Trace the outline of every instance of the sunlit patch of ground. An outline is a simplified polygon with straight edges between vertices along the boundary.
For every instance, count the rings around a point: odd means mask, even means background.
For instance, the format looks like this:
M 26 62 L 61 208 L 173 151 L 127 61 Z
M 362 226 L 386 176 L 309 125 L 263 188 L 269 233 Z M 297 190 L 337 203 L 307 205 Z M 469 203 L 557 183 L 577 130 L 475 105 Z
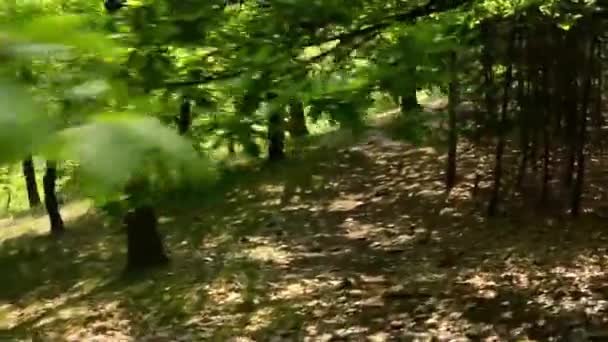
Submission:
M 464 153 L 459 161 L 460 183 L 448 194 L 443 188 L 444 153 L 434 148 L 414 146 L 394 141 L 377 131 L 356 145 L 336 150 L 318 151 L 317 159 L 297 162 L 263 173 L 256 181 L 236 185 L 221 204 L 205 204 L 188 216 L 165 213 L 162 227 L 173 262 L 170 266 L 129 282 L 118 278 L 124 258 L 124 236 L 91 220 L 79 220 L 63 241 L 19 239 L 18 234 L 5 239 L 0 248 L 0 262 L 10 277 L 0 285 L 0 321 L 8 322 L 0 336 L 15 339 L 37 333 L 67 341 L 325 341 L 463 340 L 484 341 L 532 340 L 549 342 L 581 330 L 597 338 L 608 325 L 608 278 L 606 274 L 608 233 L 603 220 L 590 215 L 575 221 L 548 218 L 514 205 L 507 216 L 492 220 L 484 219 L 482 201 L 471 199 L 473 169 L 480 168 L 485 172 L 479 189 L 482 200 L 487 193 L 490 159 L 478 164 L 477 154 L 463 146 Z
M 48 233 L 48 219 L 42 207 L 33 214 L 14 219 L 0 219 L 0 244 L 5 240 L 20 236 L 24 234 L 29 234 L 40 235 Z M 72 202 L 67 204 L 61 208 L 63 218 L 67 221 L 77 218 L 83 215 L 89 210 L 91 206 L 89 201 L 83 200 L 84 201 Z

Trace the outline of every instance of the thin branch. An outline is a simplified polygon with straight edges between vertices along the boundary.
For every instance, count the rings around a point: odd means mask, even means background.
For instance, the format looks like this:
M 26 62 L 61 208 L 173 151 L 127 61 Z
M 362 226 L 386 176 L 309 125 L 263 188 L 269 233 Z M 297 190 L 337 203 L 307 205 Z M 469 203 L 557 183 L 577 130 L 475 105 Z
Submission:
M 411 22 L 422 17 L 437 13 L 445 12 L 473 2 L 473 0 L 432 0 L 425 5 L 415 8 L 407 12 L 391 15 L 384 18 L 373 24 L 363 25 L 359 29 L 338 35 L 328 39 L 320 45 L 339 39 L 339 43 L 326 51 L 305 60 L 306 63 L 313 63 L 333 53 L 337 50 L 349 44 L 361 45 L 364 39 L 373 39 L 380 31 L 398 23 Z M 164 84 L 167 87 L 177 87 L 199 85 L 228 79 L 237 77 L 241 75 L 242 71 L 220 75 L 208 76 L 201 79 L 185 81 L 168 82 Z
M 233 72 L 222 74 L 216 75 L 206 76 L 202 78 L 194 80 L 181 81 L 165 82 L 164 85 L 165 87 L 170 88 L 199 85 L 218 81 L 222 81 L 237 77 L 241 75 L 244 71 L 236 71 L 238 72 Z
M 337 40 L 341 41 L 336 46 L 320 54 L 311 58 L 311 60 L 316 60 L 330 54 L 335 50 L 342 46 L 351 43 L 359 38 L 369 35 L 370 40 L 380 31 L 398 23 L 411 22 L 419 18 L 433 14 L 445 12 L 473 2 L 472 0 L 432 0 L 424 6 L 418 7 L 408 12 L 391 15 L 384 18 L 372 25 L 366 25 L 354 31 L 341 34 L 327 40 L 325 43 Z

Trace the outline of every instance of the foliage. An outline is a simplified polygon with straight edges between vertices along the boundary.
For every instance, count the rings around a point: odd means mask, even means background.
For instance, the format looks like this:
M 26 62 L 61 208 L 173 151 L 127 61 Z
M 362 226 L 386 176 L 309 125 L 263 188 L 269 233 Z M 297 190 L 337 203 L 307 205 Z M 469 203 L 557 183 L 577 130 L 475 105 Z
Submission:
M 16 192 L 17 164 L 29 155 L 75 166 L 69 175 L 80 192 L 125 219 L 129 241 L 141 243 L 151 236 L 161 245 L 154 208 L 169 215 L 168 205 L 183 206 L 186 197 L 199 207 L 183 225 L 170 224 L 182 231 L 172 232 L 169 245 L 180 253 L 192 242 L 186 258 L 213 275 L 221 274 L 224 260 L 234 261 L 235 279 L 221 279 L 244 289 L 243 300 L 233 307 L 216 298 L 223 315 L 256 320 L 240 313 L 261 310 L 277 298 L 259 298 L 258 290 L 272 291 L 269 278 L 294 292 L 293 274 L 313 285 L 334 261 L 339 271 L 354 263 L 368 265 L 360 270 L 364 291 L 351 278 L 335 279 L 338 289 L 317 283 L 321 298 L 341 301 L 333 307 L 352 314 L 371 303 L 360 302 L 348 308 L 341 305 L 364 293 L 372 299 L 384 298 L 398 318 L 413 312 L 421 313 L 427 325 L 438 326 L 422 303 L 439 293 L 452 295 L 450 305 L 463 305 L 455 316 L 441 303 L 432 309 L 453 320 L 467 313 L 467 322 L 502 316 L 516 329 L 515 317 L 496 312 L 507 303 L 511 311 L 547 323 L 547 308 L 564 298 L 548 301 L 545 292 L 530 311 L 508 301 L 512 297 L 527 304 L 527 293 L 512 294 L 513 285 L 482 262 L 490 253 L 505 252 L 493 260 L 504 265 L 514 252 L 505 242 L 514 236 L 535 246 L 523 232 L 471 233 L 469 228 L 487 224 L 478 209 L 481 200 L 488 200 L 487 216 L 516 215 L 530 207 L 559 217 L 568 209 L 573 216 L 592 210 L 583 203 L 584 194 L 600 202 L 597 188 L 596 170 L 604 145 L 605 24 L 605 4 L 562 0 L 413 0 L 409 1 L 343 0 L 205 1 L 133 0 L 106 13 L 102 1 L 5 1 L 0 6 L 0 187 Z M 30 294 L 16 286 L 21 276 L 37 286 L 65 270 L 63 266 L 35 264 L 38 253 L 68 260 L 81 276 L 92 277 L 86 266 L 93 259 L 111 260 L 119 253 L 112 236 L 99 229 L 112 242 L 108 253 L 98 237 L 80 251 L 77 240 L 68 253 L 60 243 L 41 251 L 21 247 L 0 249 L 0 263 L 24 265 L 44 270 L 38 274 L 28 269 L 10 273 L 9 293 L 19 298 Z M 187 280 L 194 293 L 175 289 L 177 281 L 164 279 L 158 289 L 161 299 L 144 305 L 170 305 L 179 320 L 203 307 L 188 296 L 218 294 L 197 282 L 215 278 L 174 271 Z M 356 147 L 334 145 L 362 138 L 378 109 L 389 110 L 399 106 L 400 116 L 390 123 L 401 138 L 420 145 L 438 136 L 438 147 L 402 145 L 379 133 Z M 273 310 L 286 312 L 295 330 L 307 319 L 320 323 L 319 303 L 306 303 L 313 311 L 284 309 L 306 295 L 304 290 Z M 415 289 L 385 289 L 384 278 L 398 284 L 402 260 L 423 271 L 419 279 L 408 281 Z M 335 135 L 295 138 L 293 123 L 316 125 L 309 132 L 338 130 Z M 263 165 L 275 146 L 292 148 L 291 160 Z M 473 253 L 474 261 L 458 273 L 435 270 L 449 267 L 465 253 Z M 276 250 L 259 265 L 249 261 L 262 239 L 261 248 Z M 399 331 L 405 326 L 384 322 L 368 329 Z M 505 270 L 527 280 L 533 272 L 522 272 L 509 264 Z M 309 269 L 310 255 L 320 255 L 311 275 L 296 272 Z M 75 275 L 70 275 L 60 289 L 74 291 Z M 271 278 L 291 267 L 302 267 L 284 279 Z M 326 236 L 341 243 L 319 250 Z M 44 192 L 56 192 L 53 180 L 44 182 Z M 426 100 L 419 95 L 430 89 L 439 93 Z M 521 267 L 533 269 L 536 262 L 519 260 Z M 151 213 L 139 221 L 130 213 Z M 490 314 L 475 312 L 478 307 L 490 307 Z M 199 256 L 210 246 L 213 256 Z M 455 177 L 456 160 L 463 177 Z M 247 175 L 238 168 L 245 159 Z M 89 249 L 105 256 L 87 256 Z M 449 173 L 446 186 L 438 179 Z M 262 231 L 267 236 L 242 236 Z M 479 239 L 480 252 L 470 246 Z M 288 111 L 294 103 L 304 110 Z M 216 317 L 211 309 L 204 319 Z M 555 225 L 543 221 L 542 229 Z M 439 152 L 448 147 L 448 158 Z

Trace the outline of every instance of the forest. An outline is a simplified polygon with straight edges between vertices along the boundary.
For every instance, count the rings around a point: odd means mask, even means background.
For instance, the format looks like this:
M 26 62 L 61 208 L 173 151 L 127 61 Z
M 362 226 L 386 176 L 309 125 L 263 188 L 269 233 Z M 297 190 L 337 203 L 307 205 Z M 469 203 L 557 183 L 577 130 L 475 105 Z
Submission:
M 515 341 L 608 341 L 608 164 L 608 99 L 603 96 L 608 73 L 603 71 L 608 55 L 608 3 L 597 0 L 63 0 L 1 0 L 0 15 L 0 341 Z

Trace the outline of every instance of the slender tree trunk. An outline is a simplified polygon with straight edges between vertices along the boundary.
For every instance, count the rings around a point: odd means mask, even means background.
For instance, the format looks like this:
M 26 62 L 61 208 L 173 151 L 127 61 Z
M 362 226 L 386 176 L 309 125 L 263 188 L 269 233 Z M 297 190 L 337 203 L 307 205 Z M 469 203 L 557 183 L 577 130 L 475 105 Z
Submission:
M 481 34 L 483 42 L 483 48 L 481 56 L 481 60 L 483 69 L 483 85 L 485 109 L 485 113 L 478 112 L 475 119 L 476 123 L 474 138 L 475 148 L 481 148 L 482 130 L 487 129 L 487 124 L 489 120 L 495 113 L 496 107 L 493 66 L 494 66 L 492 39 L 492 23 L 484 22 L 481 27 Z M 481 179 L 481 172 L 480 168 L 482 164 L 483 156 L 477 156 L 478 165 L 476 168 L 473 188 L 472 193 L 473 198 L 477 197 L 479 186 Z
M 234 136 L 230 135 L 228 139 L 228 151 L 230 155 L 234 155 L 236 153 L 235 146 L 235 140 Z
M 580 115 L 580 122 L 577 143 L 576 160 L 577 164 L 576 179 L 572 193 L 571 210 L 571 215 L 575 217 L 579 215 L 584 182 L 585 166 L 585 150 L 587 131 L 587 120 L 590 97 L 593 80 L 593 72 L 595 68 L 593 67 L 595 55 L 596 38 L 591 36 L 588 49 L 589 59 L 586 68 L 587 70 L 582 99 L 582 103 Z
M 550 171 L 550 135 L 550 131 L 548 119 L 548 114 L 547 117 L 547 121 L 544 122 L 543 133 L 543 177 L 541 191 L 541 203 L 545 203 L 548 196 L 549 191 Z
M 302 101 L 294 100 L 290 102 L 288 111 L 290 116 L 289 125 L 289 132 L 291 136 L 296 138 L 308 135 L 308 130 L 306 126 L 306 122 L 304 112 L 304 107 Z
M 126 270 L 129 272 L 138 271 L 166 264 L 169 260 L 166 255 L 160 234 L 158 231 L 158 220 L 154 208 L 150 206 L 138 206 L 126 214 L 124 220 L 127 232 L 127 263 Z
M 182 102 L 180 106 L 180 112 L 178 118 L 178 134 L 182 135 L 186 134 L 190 129 L 192 123 L 191 102 L 186 97 L 182 97 Z
M 571 65 L 565 66 L 563 83 L 561 85 L 564 96 L 564 103 L 563 108 L 565 112 L 564 118 L 565 122 L 564 137 L 566 145 L 566 154 L 564 171 L 561 178 L 566 187 L 570 187 L 572 184 L 576 158 L 575 157 L 577 148 L 576 144 L 579 122 L 577 122 L 577 115 L 579 99 L 579 89 L 577 85 L 578 73 L 577 65 L 580 64 L 571 54 L 575 54 L 576 39 L 576 34 L 568 30 L 564 48 L 573 50 L 564 57 Z
M 497 212 L 500 195 L 502 176 L 502 159 L 505 147 L 505 141 L 507 113 L 509 101 L 510 90 L 513 80 L 513 67 L 512 62 L 507 68 L 504 82 L 503 93 L 503 100 L 500 117 L 497 130 L 498 136 L 498 140 L 495 153 L 494 178 L 494 182 L 491 196 L 488 207 L 488 216 L 495 216 Z M 513 61 L 513 56 L 515 40 L 515 28 L 513 28 L 509 42 L 508 51 L 509 61 Z
M 12 198 L 12 192 L 10 188 L 11 187 L 6 186 L 4 189 L 6 193 L 7 198 L 5 206 L 5 212 L 7 212 L 8 213 L 10 209 Z
M 269 161 L 276 161 L 284 159 L 285 157 L 284 149 L 285 135 L 284 129 L 282 121 L 282 117 L 280 113 L 275 112 L 270 115 L 268 123 L 268 157 Z
M 541 89 L 539 89 L 541 95 L 542 115 L 543 154 L 543 178 L 541 190 L 541 203 L 545 203 L 549 193 L 549 188 L 551 164 L 550 154 L 551 148 L 551 120 L 550 97 L 548 91 L 550 86 L 549 81 L 549 77 L 550 67 L 544 66 L 541 71 Z
M 538 172 L 538 162 L 539 140 L 540 130 L 538 120 L 534 118 L 534 123 L 532 124 L 531 143 L 529 157 L 532 168 L 534 173 Z
M 528 102 L 527 100 L 530 95 L 529 90 L 529 86 L 530 82 L 525 82 L 524 71 L 520 69 L 518 72 L 517 100 L 520 106 L 518 114 L 519 127 L 520 131 L 520 142 L 521 158 L 518 167 L 516 182 L 516 186 L 521 189 L 526 175 L 530 151 L 530 135 L 529 126 L 530 120 L 527 114 L 530 113 Z M 526 47 L 524 42 L 522 42 L 521 50 L 525 51 Z M 527 58 L 523 57 L 523 64 L 527 63 Z
M 61 235 L 65 230 L 64 225 L 59 208 L 58 200 L 56 194 L 57 166 L 57 161 L 46 161 L 46 171 L 43 180 L 43 187 L 45 198 L 45 205 L 50 221 L 50 231 L 52 235 Z
M 456 53 L 451 51 L 450 56 L 451 78 L 449 86 L 449 101 L 448 105 L 449 119 L 449 146 L 446 171 L 446 187 L 448 191 L 452 189 L 456 182 L 456 164 L 457 152 L 458 136 L 457 129 L 456 108 L 458 100 L 457 87 L 456 62 Z
M 576 160 L 575 156 L 577 148 L 574 139 L 576 139 L 572 136 L 568 138 L 567 151 L 566 163 L 562 179 L 564 184 L 568 187 L 572 185 L 573 177 L 575 166 L 575 160 Z M 567 130 L 571 130 L 576 133 L 578 124 L 577 125 L 575 120 L 571 120 L 566 126 Z M 569 135 L 572 133 L 566 133 Z
M 400 97 L 400 109 L 402 116 L 413 111 L 417 111 L 421 110 L 421 107 L 417 100 L 417 89 L 415 77 L 416 75 L 416 69 L 410 68 L 406 74 L 406 78 L 403 84 L 403 90 Z
M 22 161 L 22 165 L 23 173 L 26 185 L 29 203 L 30 208 L 38 207 L 41 203 L 40 195 L 39 194 L 36 179 L 35 169 L 33 159 L 31 155 Z

